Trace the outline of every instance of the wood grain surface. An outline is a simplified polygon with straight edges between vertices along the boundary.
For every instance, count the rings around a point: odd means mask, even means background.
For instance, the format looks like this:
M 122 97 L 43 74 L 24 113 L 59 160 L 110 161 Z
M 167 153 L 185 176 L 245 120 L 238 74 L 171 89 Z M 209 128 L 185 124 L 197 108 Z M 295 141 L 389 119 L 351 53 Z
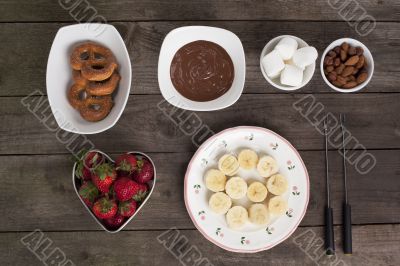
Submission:
M 400 265 L 400 90 L 400 3 L 396 0 L 297 1 L 293 0 L 264 1 L 216 0 L 188 1 L 138 0 L 134 1 L 68 0 L 52 1 L 0 0 L 0 178 L 0 265 L 53 265 L 55 261 L 39 259 L 59 248 L 69 261 L 66 265 L 194 265 L 187 251 L 197 250 L 203 260 L 199 265 Z M 191 135 L 185 135 L 182 129 L 184 118 L 194 117 L 213 132 L 236 126 L 249 125 L 268 128 L 288 139 L 300 152 L 310 175 L 311 195 L 306 215 L 292 237 L 272 249 L 254 254 L 229 253 L 208 242 L 195 228 L 187 213 L 183 198 L 183 178 L 189 161 L 203 139 L 193 143 Z M 46 96 L 46 71 L 48 55 L 54 38 L 60 27 L 90 20 L 93 15 L 97 21 L 107 21 L 115 26 L 125 41 L 132 64 L 132 84 L 128 103 L 118 123 L 111 129 L 96 135 L 80 136 L 59 130 L 52 115 Z M 204 25 L 225 28 L 235 33 L 242 41 L 246 56 L 246 82 L 242 96 L 233 106 L 219 111 L 207 112 L 173 112 L 168 116 L 159 105 L 166 107 L 160 92 L 157 75 L 159 53 L 164 37 L 175 28 L 188 25 Z M 97 148 L 114 156 L 129 149 L 146 152 L 154 160 L 158 174 L 155 190 L 148 203 L 128 226 L 118 234 L 104 233 L 76 197 L 71 180 L 73 162 L 67 147 L 73 137 L 89 140 Z M 321 78 L 318 56 L 314 77 L 306 87 L 294 92 L 279 91 L 267 83 L 261 74 L 259 62 L 262 49 L 269 40 L 283 34 L 296 35 L 318 49 L 319 57 L 330 43 L 338 38 L 349 37 L 362 41 L 370 50 L 374 58 L 375 72 L 369 85 L 358 93 L 344 94 L 331 90 Z M 365 149 L 376 158 L 377 164 L 366 176 L 358 173 L 353 165 L 348 165 L 349 198 L 353 208 L 353 256 L 343 256 L 341 236 L 343 188 L 341 156 L 332 145 L 329 154 L 337 256 L 329 257 L 323 255 L 323 210 L 325 203 L 325 176 L 323 136 L 317 131 L 318 123 L 312 124 L 292 105 L 307 96 L 324 105 L 323 113 L 347 113 L 347 128 L 359 142 L 350 144 L 350 154 L 358 154 Z M 36 256 L 20 239 L 37 229 L 43 232 L 43 241 L 47 236 L 51 244 L 47 250 L 40 246 Z M 189 241 L 184 245 L 163 245 L 157 238 L 173 227 Z M 375 29 L 367 36 L 360 36 L 355 28 L 364 9 L 367 19 L 377 22 Z M 349 23 L 342 18 L 346 8 L 356 5 L 358 10 Z M 32 104 L 44 103 L 33 113 L 23 102 Z M 66 88 L 60 88 L 60 97 L 64 97 Z

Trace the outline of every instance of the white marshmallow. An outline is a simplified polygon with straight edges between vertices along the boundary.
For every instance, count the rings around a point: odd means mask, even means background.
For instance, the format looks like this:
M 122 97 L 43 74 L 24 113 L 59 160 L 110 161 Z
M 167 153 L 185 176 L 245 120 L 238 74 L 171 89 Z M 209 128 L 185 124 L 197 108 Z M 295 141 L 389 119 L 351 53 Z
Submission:
M 281 56 L 283 60 L 288 60 L 292 57 L 296 50 L 298 46 L 298 44 L 296 40 L 290 37 L 283 37 L 275 47 L 275 50 L 277 50 Z
M 294 53 L 293 58 L 293 60 L 294 64 L 300 68 L 304 68 L 309 65 L 313 63 L 314 63 L 318 56 L 318 54 L 317 50 L 313 47 L 304 47 L 299 49 Z
M 298 67 L 303 70 L 306 68 L 302 68 L 294 64 L 293 59 L 292 57 L 291 59 L 283 61 L 286 63 L 284 64 L 286 64 Z
M 281 73 L 280 80 L 281 83 L 285 85 L 292 86 L 300 86 L 302 82 L 303 78 L 303 70 L 295 66 L 290 65 L 286 64 L 285 67 Z
M 278 51 L 274 50 L 273 51 L 263 57 L 261 62 L 265 71 L 268 76 L 268 77 L 273 78 L 277 77 L 285 66 L 283 59 L 279 55 Z

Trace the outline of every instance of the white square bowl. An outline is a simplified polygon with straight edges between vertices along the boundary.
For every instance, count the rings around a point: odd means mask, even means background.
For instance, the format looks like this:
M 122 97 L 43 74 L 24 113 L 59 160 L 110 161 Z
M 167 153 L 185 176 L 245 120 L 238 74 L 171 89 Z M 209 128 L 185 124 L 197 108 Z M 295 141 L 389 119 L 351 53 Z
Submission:
M 70 132 L 82 134 L 95 134 L 107 130 L 116 124 L 124 109 L 128 99 L 130 90 L 132 73 L 129 55 L 123 40 L 114 26 L 106 24 L 101 24 L 87 23 L 68 26 L 60 28 L 56 35 L 51 48 L 47 64 L 46 83 L 49 102 L 51 109 L 60 128 Z M 81 117 L 79 112 L 70 105 L 67 98 L 67 93 L 70 87 L 73 83 L 72 78 L 72 69 L 70 65 L 70 56 L 74 46 L 85 41 L 93 41 L 101 44 L 109 48 L 114 54 L 119 65 L 118 70 L 121 77 L 117 90 L 113 97 L 114 105 L 107 117 L 100 121 L 96 122 L 88 122 Z M 103 31 L 92 30 L 101 28 Z
M 188 26 L 175 29 L 168 33 L 163 42 L 161 47 L 158 65 L 158 80 L 160 89 L 163 96 L 169 103 L 180 108 L 195 111 L 211 111 L 225 108 L 235 103 L 239 98 L 243 90 L 245 79 L 246 66 L 243 46 L 239 38 L 233 32 L 223 29 L 214 27 L 202 26 Z M 231 88 L 223 95 L 215 100 L 204 102 L 198 102 L 187 99 L 178 92 L 173 85 L 170 75 L 170 67 L 174 56 L 179 49 L 186 44 L 199 40 L 203 40 L 213 42 L 224 48 L 231 58 L 234 66 L 234 79 Z

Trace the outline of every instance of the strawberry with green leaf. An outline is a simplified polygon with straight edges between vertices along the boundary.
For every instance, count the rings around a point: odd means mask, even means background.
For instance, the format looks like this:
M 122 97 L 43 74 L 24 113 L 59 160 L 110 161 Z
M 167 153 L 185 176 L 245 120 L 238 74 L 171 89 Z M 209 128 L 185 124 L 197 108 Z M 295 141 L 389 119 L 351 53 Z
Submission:
M 116 178 L 116 171 L 112 164 L 110 163 L 102 163 L 95 169 L 92 175 L 92 180 L 96 187 L 103 193 L 108 193 L 111 185 L 112 185 Z
M 121 215 L 125 217 L 129 217 L 133 215 L 135 212 L 137 208 L 137 203 L 133 200 L 128 200 L 130 201 L 121 202 L 119 203 L 118 210 Z
M 138 183 L 138 190 L 136 194 L 132 197 L 135 201 L 140 202 L 144 200 L 148 194 L 149 190 L 149 186 L 146 184 L 142 184 Z
M 153 179 L 154 175 L 154 169 L 152 164 L 148 159 L 144 158 L 140 158 L 137 162 L 137 167 L 136 171 L 133 172 L 132 176 L 135 181 L 143 184 L 148 182 Z
M 118 208 L 117 203 L 113 200 L 109 199 L 106 197 L 102 197 L 93 204 L 92 210 L 96 217 L 100 219 L 106 219 L 114 217 L 116 215 Z
M 137 160 L 135 156 L 131 154 L 127 153 L 125 154 L 123 154 L 118 157 L 115 162 L 117 170 L 122 172 L 123 173 L 130 174 L 136 169 L 137 165 Z
M 136 182 L 127 177 L 120 177 L 115 183 L 113 187 L 115 194 L 116 198 L 120 201 L 127 201 L 129 200 L 138 193 L 139 186 Z
M 90 181 L 87 181 L 83 183 L 83 185 L 79 188 L 79 192 L 78 192 L 80 196 L 87 206 L 91 207 L 96 199 L 99 195 L 99 192 L 95 185 Z

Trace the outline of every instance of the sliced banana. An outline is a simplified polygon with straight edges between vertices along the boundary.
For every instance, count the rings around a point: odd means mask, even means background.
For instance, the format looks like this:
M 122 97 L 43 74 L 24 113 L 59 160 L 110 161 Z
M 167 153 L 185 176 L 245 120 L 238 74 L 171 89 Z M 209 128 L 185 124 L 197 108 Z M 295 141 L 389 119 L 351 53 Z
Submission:
M 267 208 L 264 204 L 258 203 L 256 204 L 251 205 L 248 211 L 249 215 L 249 219 L 252 223 L 260 225 L 264 225 L 268 223 L 269 219 L 269 214 Z
M 272 175 L 277 173 L 279 170 L 278 164 L 274 158 L 270 156 L 262 156 L 258 162 L 257 166 L 257 170 L 261 176 L 266 178 Z
M 213 212 L 217 213 L 218 214 L 225 214 L 230 208 L 232 204 L 231 198 L 229 196 L 222 192 L 217 192 L 212 195 L 209 200 L 209 206 Z
M 258 156 L 256 152 L 250 149 L 245 149 L 241 151 L 238 156 L 238 160 L 241 167 L 248 170 L 255 168 L 257 164 L 258 160 Z
M 273 196 L 269 201 L 268 207 L 269 211 L 271 214 L 280 215 L 284 214 L 286 212 L 288 205 L 287 206 L 287 201 L 280 196 Z
M 288 183 L 287 178 L 280 174 L 275 174 L 268 179 L 267 184 L 268 191 L 275 195 L 281 195 L 285 193 L 287 191 L 288 187 Z
M 225 154 L 219 159 L 218 163 L 218 167 L 221 172 L 222 172 L 226 175 L 231 176 L 235 175 L 238 171 L 240 166 L 238 161 L 236 157 L 234 155 L 230 154 Z
M 244 207 L 240 206 L 235 206 L 230 209 L 229 210 L 226 215 L 226 220 L 229 227 L 233 229 L 238 229 L 244 225 L 248 220 L 248 213 L 246 209 Z
M 216 169 L 211 169 L 207 171 L 205 175 L 205 181 L 206 187 L 210 190 L 214 192 L 224 191 L 226 183 L 226 176 L 220 171 Z
M 247 183 L 240 177 L 232 177 L 226 182 L 225 189 L 227 194 L 233 199 L 238 199 L 242 198 L 246 195 L 247 191 Z
M 248 199 L 253 202 L 261 202 L 265 200 L 267 196 L 268 192 L 268 191 L 264 184 L 260 182 L 252 182 L 248 188 L 247 193 L 247 195 Z

